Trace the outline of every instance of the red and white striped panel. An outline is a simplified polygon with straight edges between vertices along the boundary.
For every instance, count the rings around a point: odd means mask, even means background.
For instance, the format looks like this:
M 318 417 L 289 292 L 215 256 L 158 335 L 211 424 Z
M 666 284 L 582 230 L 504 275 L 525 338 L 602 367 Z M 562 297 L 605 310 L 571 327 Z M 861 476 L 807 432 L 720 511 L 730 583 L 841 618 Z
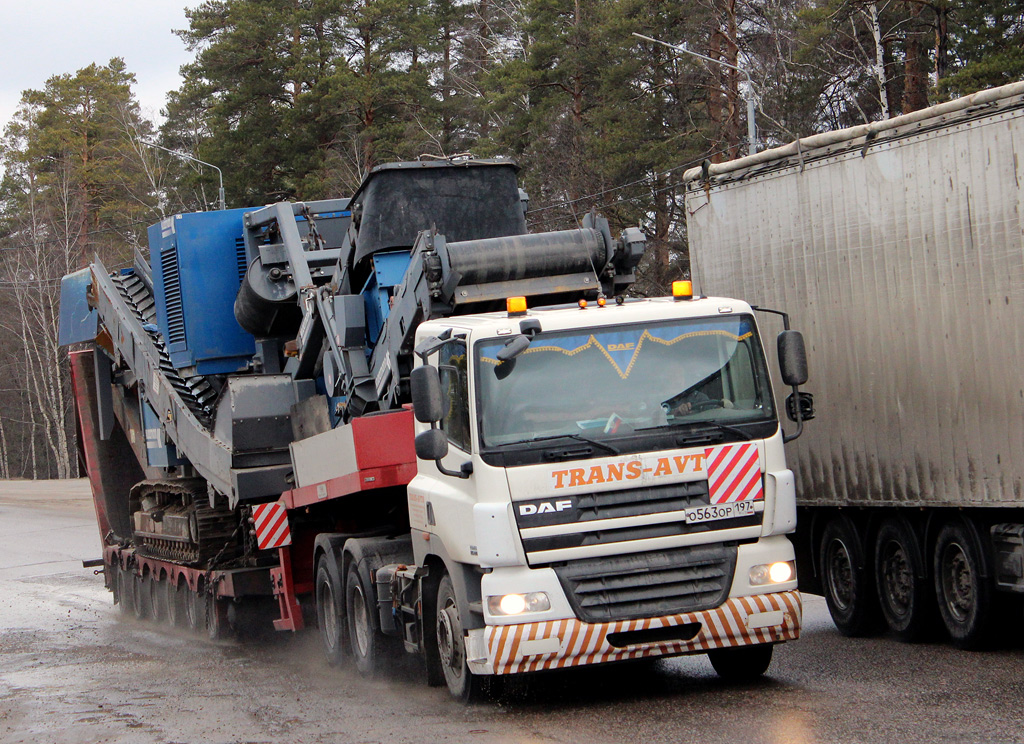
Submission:
M 761 499 L 764 498 L 758 447 L 751 443 L 742 443 L 706 448 L 705 454 L 710 500 L 712 504 Z
M 664 617 L 596 624 L 590 624 L 571 619 L 503 626 L 488 626 L 485 631 L 489 665 L 494 674 L 511 674 L 657 656 L 702 653 L 715 649 L 765 643 L 775 643 L 798 639 L 802 625 L 802 601 L 798 591 L 791 591 L 729 599 L 720 607 L 712 610 Z M 692 640 L 643 643 L 621 647 L 611 645 L 607 640 L 608 634 L 676 626 L 699 622 L 701 629 Z M 559 651 L 539 653 L 524 652 L 524 642 L 557 638 Z M 765 626 L 759 621 L 769 617 L 777 623 Z
M 258 549 L 270 549 L 284 547 L 292 543 L 286 508 L 281 501 L 258 505 L 253 508 L 253 517 Z

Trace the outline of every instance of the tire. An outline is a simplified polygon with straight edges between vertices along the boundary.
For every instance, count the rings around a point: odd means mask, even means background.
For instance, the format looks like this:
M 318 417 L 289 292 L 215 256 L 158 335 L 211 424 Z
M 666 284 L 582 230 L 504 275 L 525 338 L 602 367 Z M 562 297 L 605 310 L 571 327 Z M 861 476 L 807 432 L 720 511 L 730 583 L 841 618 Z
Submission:
M 871 575 L 866 565 L 860 540 L 851 522 L 842 516 L 831 520 L 825 527 L 819 549 L 819 561 L 823 594 L 834 623 L 841 634 L 848 637 L 870 636 L 879 628 L 880 620 L 876 592 L 872 586 Z
M 151 586 L 149 616 L 154 622 L 161 623 L 166 621 L 167 616 L 166 591 L 166 581 L 162 581 L 158 578 L 154 578 L 151 573 L 150 578 Z
M 888 627 L 899 639 L 908 642 L 919 640 L 926 631 L 931 609 L 930 602 L 931 594 L 922 553 L 914 533 L 905 520 L 891 519 L 883 523 L 876 537 L 874 555 L 875 580 L 881 612 Z
M 204 595 L 199 591 L 203 587 L 197 586 L 196 592 L 189 589 L 186 582 L 185 586 L 186 596 L 185 608 L 186 608 L 185 618 L 188 629 L 196 633 L 202 633 L 205 629 L 205 610 Z
M 934 587 L 940 615 L 954 645 L 964 649 L 979 649 L 984 647 L 992 640 L 989 631 L 992 616 L 991 607 L 992 603 L 991 590 L 983 575 L 985 567 L 982 554 L 972 530 L 964 522 L 952 521 L 943 526 L 938 535 L 933 556 Z
M 438 585 L 435 606 L 435 614 L 433 642 L 445 681 L 452 696 L 456 699 L 465 702 L 475 702 L 489 697 L 492 686 L 490 677 L 475 675 L 470 672 L 466 659 L 465 638 L 456 596 L 450 576 L 444 574 Z
M 187 627 L 186 608 L 188 587 L 183 578 L 177 580 L 171 574 L 164 583 L 167 612 L 167 623 L 170 627 L 178 628 Z
M 343 630 L 347 618 L 343 615 L 339 600 L 341 599 L 341 590 L 334 581 L 325 561 L 321 561 L 317 571 L 315 589 L 317 620 L 321 642 L 329 666 L 338 666 L 344 658 L 344 644 L 345 640 Z
M 716 673 L 724 680 L 731 682 L 751 682 L 763 676 L 767 671 L 771 662 L 774 648 L 773 644 L 759 644 L 745 647 L 717 649 L 708 652 L 709 659 Z
M 371 675 L 381 670 L 385 654 L 384 637 L 380 631 L 375 596 L 369 587 L 369 583 L 353 563 L 346 572 L 345 603 L 345 612 L 350 651 L 359 671 L 365 675 Z
M 225 640 L 231 637 L 231 629 L 228 620 L 228 600 L 219 598 L 212 592 L 206 595 L 205 608 L 205 625 L 207 636 L 210 640 Z
M 118 588 L 116 596 L 121 614 L 127 615 L 134 612 L 134 588 L 133 577 L 129 572 L 117 565 L 116 569 L 116 581 Z
M 139 573 L 132 572 L 133 615 L 138 620 L 143 620 L 147 619 L 152 602 L 152 584 L 150 576 Z

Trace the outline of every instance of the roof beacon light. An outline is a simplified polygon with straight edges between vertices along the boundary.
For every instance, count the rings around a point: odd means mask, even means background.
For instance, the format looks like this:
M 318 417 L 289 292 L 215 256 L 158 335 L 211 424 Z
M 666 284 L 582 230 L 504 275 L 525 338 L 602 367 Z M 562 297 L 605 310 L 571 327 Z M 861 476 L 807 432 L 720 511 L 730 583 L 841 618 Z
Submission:
M 691 300 L 693 295 L 692 288 L 692 282 L 688 280 L 682 280 L 672 282 L 672 292 L 673 296 L 676 301 L 685 300 Z
M 525 315 L 527 310 L 526 296 L 519 296 L 517 297 L 509 297 L 506 302 L 509 317 Z

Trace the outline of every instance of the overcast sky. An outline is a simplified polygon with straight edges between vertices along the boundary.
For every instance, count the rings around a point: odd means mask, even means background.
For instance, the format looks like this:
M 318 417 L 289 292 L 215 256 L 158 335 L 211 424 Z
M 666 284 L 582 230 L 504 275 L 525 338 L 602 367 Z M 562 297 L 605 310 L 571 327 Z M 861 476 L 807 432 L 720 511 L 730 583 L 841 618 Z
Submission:
M 121 57 L 138 81 L 134 89 L 145 116 L 156 119 L 169 91 L 180 85 L 179 67 L 191 59 L 182 42 L 172 31 L 187 27 L 184 8 L 199 5 L 198 0 L 0 0 L 3 21 L 0 25 L 0 127 L 5 126 L 15 111 L 23 90 L 42 88 L 46 80 L 53 75 L 72 73 L 92 63 L 105 64 L 113 57 Z

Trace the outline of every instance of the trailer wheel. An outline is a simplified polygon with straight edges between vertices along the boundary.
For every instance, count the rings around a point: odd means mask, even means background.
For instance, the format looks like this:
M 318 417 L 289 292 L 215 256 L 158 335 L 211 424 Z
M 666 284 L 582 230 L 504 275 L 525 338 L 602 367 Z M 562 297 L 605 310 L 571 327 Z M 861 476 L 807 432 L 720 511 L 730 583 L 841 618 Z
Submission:
M 215 588 L 206 595 L 205 610 L 205 623 L 208 639 L 213 640 L 224 640 L 230 637 L 231 629 L 228 620 L 228 600 L 216 597 Z
M 179 628 L 186 624 L 186 610 L 185 605 L 187 598 L 185 594 L 187 590 L 187 584 L 183 581 L 177 581 L 171 573 L 162 584 L 165 591 L 165 605 L 167 609 L 166 621 L 170 627 Z
M 911 528 L 903 520 L 889 519 L 882 524 L 875 542 L 874 562 L 876 583 L 881 611 L 890 630 L 901 640 L 912 641 L 919 639 L 926 627 L 929 613 L 928 601 L 930 594 L 925 575 L 925 567 L 917 541 Z
M 452 696 L 465 702 L 473 702 L 487 697 L 491 688 L 491 678 L 472 674 L 468 667 L 465 646 L 465 637 L 453 584 L 449 575 L 444 575 L 438 584 L 435 608 L 435 635 L 436 651 L 445 680 Z
M 118 588 L 114 598 L 118 603 L 119 609 L 122 614 L 126 615 L 133 611 L 134 602 L 133 595 L 133 579 L 132 575 L 117 563 L 114 570 L 116 571 L 115 580 Z
M 757 679 L 766 673 L 771 663 L 774 648 L 773 644 L 759 644 L 751 646 L 718 649 L 709 651 L 708 656 L 714 670 L 722 679 L 731 682 L 749 682 Z
M 150 601 L 149 616 L 153 621 L 158 623 L 166 621 L 167 615 L 166 590 L 166 582 L 162 581 L 151 573 L 150 578 L 151 589 L 150 592 Z
M 148 616 L 149 611 L 152 601 L 151 597 L 152 585 L 149 575 L 132 572 L 133 598 L 133 613 L 135 618 L 139 620 L 145 620 Z
M 354 563 L 349 566 L 346 576 L 346 596 L 345 609 L 349 643 L 358 671 L 369 676 L 379 670 L 385 653 L 384 644 L 384 637 L 380 631 L 376 603 L 367 579 Z
M 991 616 L 991 596 L 989 587 L 983 576 L 983 558 L 974 536 L 964 523 L 952 520 L 941 528 L 936 542 L 933 562 L 935 590 L 941 616 L 954 645 L 964 649 L 979 649 L 991 640 L 988 632 Z
M 185 617 L 187 626 L 192 632 L 200 633 L 204 629 L 205 621 L 205 607 L 203 594 L 201 594 L 201 585 L 197 585 L 197 589 L 194 591 L 190 589 L 186 583 L 184 588 L 185 594 Z
M 321 561 L 317 571 L 315 596 L 318 626 L 322 644 L 328 665 L 335 666 L 340 664 L 344 657 L 342 628 L 345 620 L 342 614 L 339 602 L 341 594 L 339 588 L 335 584 L 325 562 Z
M 819 558 L 823 592 L 832 618 L 840 633 L 849 637 L 869 635 L 876 630 L 878 623 L 877 597 L 871 583 L 871 575 L 866 566 L 860 541 L 853 525 L 844 517 L 837 517 L 830 521 L 825 528 L 820 545 Z

